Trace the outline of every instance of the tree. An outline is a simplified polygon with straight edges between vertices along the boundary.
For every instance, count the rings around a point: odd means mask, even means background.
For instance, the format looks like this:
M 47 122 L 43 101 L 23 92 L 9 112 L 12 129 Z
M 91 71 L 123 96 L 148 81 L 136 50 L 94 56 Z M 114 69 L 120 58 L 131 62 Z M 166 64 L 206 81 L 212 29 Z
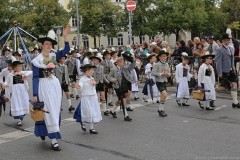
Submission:
M 15 13 L 16 17 L 15 17 L 18 22 L 19 22 L 21 27 L 25 30 L 37 37 L 40 35 L 45 35 L 47 34 L 49 30 L 53 29 L 54 26 L 62 25 L 66 25 L 69 23 L 70 15 L 58 2 L 58 0 L 16 0 L 12 5 L 13 9 L 11 10 Z
M 157 4 L 157 9 L 158 13 L 157 20 L 157 24 L 158 31 L 163 33 L 165 35 L 175 34 L 176 36 L 176 40 L 177 42 L 179 36 L 179 32 L 182 30 L 189 31 L 198 30 L 196 31 L 201 32 L 204 30 L 206 26 L 205 26 L 207 18 L 207 14 L 205 11 L 204 4 L 203 0 L 170 0 L 166 2 L 165 0 L 159 0 Z
M 79 13 L 82 17 L 81 29 L 81 33 L 83 33 L 89 35 L 94 38 L 94 46 L 96 49 L 96 38 L 102 36 L 100 35 L 104 35 L 110 37 L 116 37 L 119 30 L 121 30 L 122 26 L 122 22 L 124 18 L 124 15 L 122 11 L 120 6 L 117 6 L 113 4 L 108 0 L 88 0 L 87 2 L 84 0 L 79 0 Z M 71 9 L 71 13 L 72 17 L 76 17 L 76 6 L 74 2 L 70 2 L 68 6 L 69 9 Z

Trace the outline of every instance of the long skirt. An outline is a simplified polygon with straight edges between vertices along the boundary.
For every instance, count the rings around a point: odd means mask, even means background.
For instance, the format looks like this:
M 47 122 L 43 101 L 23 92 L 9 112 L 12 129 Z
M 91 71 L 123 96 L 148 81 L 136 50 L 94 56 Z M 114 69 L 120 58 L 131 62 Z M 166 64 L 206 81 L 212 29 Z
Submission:
M 184 98 L 188 99 L 190 98 L 189 95 L 189 90 L 187 77 L 184 77 L 180 79 L 179 85 L 177 85 L 176 94 L 176 98 Z
M 205 78 L 204 83 L 201 83 L 202 88 L 205 90 L 209 90 L 211 92 L 205 92 L 203 101 L 208 100 L 216 100 L 216 91 L 215 91 L 213 82 L 211 81 L 211 77 L 209 76 L 205 76 Z

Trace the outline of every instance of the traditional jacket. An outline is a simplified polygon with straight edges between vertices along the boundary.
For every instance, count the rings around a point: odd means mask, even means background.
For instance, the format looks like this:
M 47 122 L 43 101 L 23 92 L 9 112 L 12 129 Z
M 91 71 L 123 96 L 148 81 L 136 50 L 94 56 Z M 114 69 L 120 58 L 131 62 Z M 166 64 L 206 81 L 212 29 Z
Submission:
M 59 81 L 61 85 L 65 80 L 66 84 L 69 84 L 70 81 L 69 80 L 68 68 L 67 67 L 65 64 L 61 65 L 62 64 L 57 64 L 56 67 L 56 76 L 59 80 Z M 64 77 L 64 81 L 63 80 Z
M 71 58 L 67 59 L 65 63 L 67 66 L 69 71 L 69 75 L 80 75 L 81 74 L 80 69 L 80 63 L 79 59 L 75 58 Z
M 171 75 L 170 70 L 170 68 L 167 62 L 165 63 L 164 63 L 160 61 L 159 62 L 155 64 L 151 73 L 151 75 L 155 76 L 155 81 L 158 82 L 168 82 L 168 81 L 167 77 L 163 76 L 161 76 L 161 74 L 164 70 L 168 73 L 168 77 L 172 76 Z

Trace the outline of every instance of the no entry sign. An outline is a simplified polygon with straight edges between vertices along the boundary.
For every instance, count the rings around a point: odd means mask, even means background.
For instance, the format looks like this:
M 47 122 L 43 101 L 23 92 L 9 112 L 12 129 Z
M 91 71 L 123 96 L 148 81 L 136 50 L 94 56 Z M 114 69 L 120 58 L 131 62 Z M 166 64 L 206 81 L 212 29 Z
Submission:
M 126 6 L 128 10 L 128 11 L 132 11 L 136 9 L 136 3 L 133 1 L 128 1 Z

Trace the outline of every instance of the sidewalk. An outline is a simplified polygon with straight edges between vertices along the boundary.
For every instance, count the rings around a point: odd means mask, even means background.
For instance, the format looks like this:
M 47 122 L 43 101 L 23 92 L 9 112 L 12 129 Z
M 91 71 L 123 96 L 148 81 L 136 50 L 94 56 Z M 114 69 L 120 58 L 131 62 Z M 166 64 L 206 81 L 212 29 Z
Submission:
M 216 92 L 216 98 L 219 99 L 227 99 L 231 100 L 232 98 L 230 92 L 231 91 L 224 93 L 220 93 Z M 176 87 L 174 86 L 167 86 L 167 91 L 170 93 L 175 93 L 176 91 Z M 139 93 L 142 93 L 142 88 L 143 88 L 145 83 L 140 83 L 139 86 Z

